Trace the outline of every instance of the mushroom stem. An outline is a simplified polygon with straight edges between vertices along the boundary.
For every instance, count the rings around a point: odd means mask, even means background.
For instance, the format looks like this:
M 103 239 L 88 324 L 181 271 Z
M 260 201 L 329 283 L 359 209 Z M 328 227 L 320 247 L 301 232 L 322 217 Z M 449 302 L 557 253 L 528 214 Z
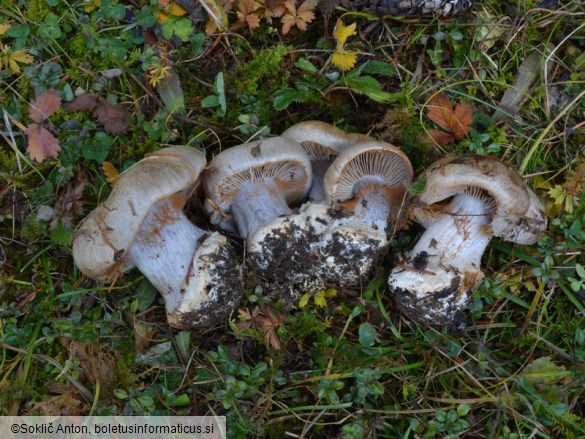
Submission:
M 173 310 L 180 301 L 182 295 L 180 289 L 188 276 L 193 264 L 193 259 L 200 240 L 207 233 L 190 222 L 182 210 L 176 210 L 172 197 L 157 203 L 149 213 L 144 221 L 135 243 L 129 250 L 130 262 L 138 268 L 164 297 L 167 310 Z
M 491 238 L 491 234 L 488 227 L 491 220 L 491 211 L 484 201 L 468 194 L 459 194 L 454 197 L 446 208 L 444 213 L 438 216 L 426 230 L 410 253 L 414 259 L 424 251 L 428 256 L 428 264 L 425 270 L 432 272 L 434 268 L 441 267 L 446 270 L 449 266 L 462 273 L 472 270 L 479 270 L 482 255 Z
M 388 220 L 391 210 L 391 204 L 386 191 L 386 186 L 382 183 L 368 179 L 364 179 L 363 181 L 359 182 L 355 194 L 355 198 L 356 202 L 354 210 L 354 215 L 377 230 L 385 231 L 388 224 Z
M 248 236 L 257 228 L 274 218 L 292 213 L 286 202 L 283 192 L 272 178 L 264 178 L 264 179 L 253 181 L 247 181 L 242 184 L 240 190 L 235 196 L 232 201 L 231 208 L 231 212 L 237 224 L 240 234 L 244 239 Z
M 313 176 L 310 189 L 308 195 L 308 200 L 315 203 L 319 203 L 323 202 L 325 198 L 324 179 L 326 172 L 332 161 L 323 159 L 324 160 L 312 160 L 311 164 Z

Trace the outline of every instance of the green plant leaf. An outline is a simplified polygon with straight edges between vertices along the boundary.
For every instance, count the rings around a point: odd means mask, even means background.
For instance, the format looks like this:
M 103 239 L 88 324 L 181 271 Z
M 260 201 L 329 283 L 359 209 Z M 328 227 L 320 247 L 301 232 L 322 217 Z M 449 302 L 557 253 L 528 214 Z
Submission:
M 177 19 L 174 25 L 174 33 L 181 41 L 185 42 L 189 41 L 190 35 L 193 33 L 194 29 L 193 25 L 190 19 L 186 18 Z
M 374 328 L 371 324 L 366 322 L 361 324 L 359 328 L 359 341 L 362 346 L 371 347 L 376 343 L 376 332 Z
M 387 103 L 395 101 L 398 99 L 398 95 L 389 93 L 383 91 L 380 82 L 371 76 L 353 76 L 347 75 L 345 78 L 345 82 L 346 86 L 356 91 L 364 94 L 374 101 L 382 103 Z

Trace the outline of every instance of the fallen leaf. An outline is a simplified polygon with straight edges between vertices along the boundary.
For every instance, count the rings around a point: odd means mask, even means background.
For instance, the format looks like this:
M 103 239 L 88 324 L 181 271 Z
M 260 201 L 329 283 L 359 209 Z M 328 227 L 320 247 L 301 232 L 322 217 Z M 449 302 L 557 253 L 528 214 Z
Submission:
M 471 131 L 471 127 L 474 117 L 474 110 L 472 106 L 465 103 L 461 103 L 456 106 L 454 111 L 450 101 L 444 94 L 440 93 L 432 97 L 426 105 L 427 117 L 439 126 L 444 131 L 433 130 L 429 130 L 429 133 L 438 144 L 445 145 L 456 140 L 461 140 Z
M 238 7 L 237 16 L 239 21 L 247 24 L 250 29 L 253 29 L 258 27 L 260 23 L 260 17 L 256 12 L 261 6 L 259 3 L 253 0 L 240 0 L 238 3 Z
M 103 125 L 104 129 L 108 134 L 117 135 L 127 133 L 130 128 L 128 121 L 130 114 L 129 110 L 124 105 L 118 104 L 110 104 L 105 98 L 99 98 L 97 106 L 93 113 L 93 115 L 101 125 Z
M 112 187 L 113 187 L 119 178 L 120 174 L 119 172 L 114 165 L 107 161 L 106 161 L 102 163 L 102 169 L 104 173 L 106 180 L 110 185 Z
M 38 98 L 29 105 L 29 116 L 32 121 L 39 124 L 52 115 L 61 105 L 61 97 L 59 92 L 54 89 L 48 89 L 37 97 Z
M 81 216 L 84 212 L 83 205 L 81 201 L 88 178 L 87 174 L 84 171 L 77 173 L 75 179 L 68 183 L 64 191 L 62 191 L 56 201 L 54 209 L 57 213 L 50 223 L 50 228 L 54 230 L 60 222 L 69 227 L 73 226 L 72 220 L 76 217 Z
M 301 30 L 306 30 L 307 26 L 315 17 L 315 15 L 313 11 L 317 5 L 318 1 L 316 0 L 306 0 L 297 8 L 294 0 L 285 0 L 284 5 L 287 10 L 286 14 L 283 15 L 281 19 L 282 25 L 282 32 L 285 36 L 289 32 L 292 26 L 295 25 Z
M 57 157 L 61 149 L 59 142 L 47 129 L 36 123 L 32 123 L 27 127 L 26 132 L 28 143 L 27 151 L 32 159 L 38 162 L 41 162 L 47 158 L 52 158 Z
M 10 46 L 6 45 L 0 43 L 0 69 L 6 67 L 13 73 L 17 74 L 21 72 L 19 64 L 29 64 L 35 60 L 31 55 L 27 53 L 26 49 L 13 50 Z
M 98 100 L 98 96 L 94 94 L 89 93 L 85 93 L 75 98 L 73 101 L 64 104 L 63 106 L 66 110 L 75 111 L 93 111 L 97 105 Z
M 0 24 L 0 35 L 4 35 L 12 26 L 11 24 L 7 23 L 2 23 L 4 24 Z
M 77 97 L 76 99 L 64 105 L 64 109 L 75 111 L 93 111 L 92 116 L 96 118 L 98 123 L 102 125 L 108 134 L 117 135 L 127 133 L 130 128 L 128 124 L 128 119 L 130 115 L 128 108 L 121 104 L 111 104 L 105 98 L 92 94 L 87 93 Z
M 346 27 L 345 23 L 339 18 L 333 32 L 333 37 L 335 38 L 337 46 L 340 49 L 344 47 L 348 38 L 351 36 L 356 35 L 357 31 L 356 32 L 357 23 L 353 23 Z

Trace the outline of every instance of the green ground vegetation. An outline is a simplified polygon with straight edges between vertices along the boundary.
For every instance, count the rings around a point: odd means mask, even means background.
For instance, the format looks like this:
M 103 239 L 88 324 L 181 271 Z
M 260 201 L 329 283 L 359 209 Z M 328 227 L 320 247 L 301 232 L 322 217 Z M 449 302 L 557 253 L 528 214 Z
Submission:
M 199 2 L 91 0 L 0 1 L 0 415 L 34 414 L 105 415 L 221 414 L 228 417 L 229 437 L 458 438 L 585 438 L 585 13 L 582 2 L 523 2 L 478 0 L 471 14 L 453 19 L 375 17 L 322 2 L 312 20 L 300 14 L 290 29 L 283 28 L 284 18 L 253 17 L 257 2 L 235 2 L 244 8 L 210 18 Z M 411 247 L 421 230 L 415 225 L 393 237 L 392 249 L 369 284 L 352 291 L 326 290 L 290 311 L 281 311 L 266 292 L 247 279 L 242 311 L 272 313 L 275 322 L 269 335 L 279 343 L 265 343 L 266 333 L 235 313 L 229 322 L 206 330 L 179 331 L 168 328 L 160 296 L 138 271 L 127 272 L 112 285 L 101 286 L 83 276 L 72 263 L 71 240 L 76 226 L 110 191 L 109 179 L 164 144 L 186 144 L 203 150 L 208 156 L 252 138 L 280 133 L 292 123 L 316 118 L 399 145 L 410 157 L 418 175 L 430 162 L 446 154 L 493 154 L 519 169 L 545 204 L 550 225 L 545 236 L 532 246 L 519 246 L 493 239 L 482 261 L 486 278 L 475 294 L 458 329 L 417 326 L 400 313 L 385 292 L 385 280 L 397 252 Z M 425 103 L 438 92 L 455 104 L 471 104 L 474 121 L 466 134 L 438 145 L 427 130 L 438 127 L 426 117 Z M 101 105 L 127 109 L 111 122 L 89 111 L 69 111 L 61 105 L 41 121 L 32 119 L 28 108 L 45 90 L 57 90 L 64 104 L 82 90 L 97 96 Z M 59 143 L 61 151 L 40 161 L 31 158 L 27 126 L 40 123 Z M 202 227 L 209 227 L 196 198 L 188 207 L 188 215 Z M 342 40 L 332 32 L 339 20 L 356 28 Z M 502 117 L 492 118 L 506 92 L 512 103 Z M 207 1 L 217 13 L 223 2 Z

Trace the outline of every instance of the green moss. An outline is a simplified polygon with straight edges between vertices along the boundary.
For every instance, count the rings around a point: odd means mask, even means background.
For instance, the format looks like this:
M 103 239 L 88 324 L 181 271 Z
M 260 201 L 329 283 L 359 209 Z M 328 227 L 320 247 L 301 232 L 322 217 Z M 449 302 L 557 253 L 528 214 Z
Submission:
M 27 9 L 25 12 L 25 17 L 33 22 L 38 22 L 42 21 L 50 10 L 50 8 L 46 1 L 42 0 L 32 0 L 27 3 Z
M 258 90 L 261 83 L 266 85 L 266 81 L 270 85 L 277 84 L 281 85 L 283 78 L 288 76 L 282 72 L 280 64 L 284 57 L 288 54 L 289 50 L 288 46 L 278 45 L 277 46 L 268 48 L 261 50 L 255 55 L 253 59 L 236 69 L 234 74 L 235 78 L 239 78 L 235 82 L 236 88 L 240 93 L 254 96 L 258 94 Z

